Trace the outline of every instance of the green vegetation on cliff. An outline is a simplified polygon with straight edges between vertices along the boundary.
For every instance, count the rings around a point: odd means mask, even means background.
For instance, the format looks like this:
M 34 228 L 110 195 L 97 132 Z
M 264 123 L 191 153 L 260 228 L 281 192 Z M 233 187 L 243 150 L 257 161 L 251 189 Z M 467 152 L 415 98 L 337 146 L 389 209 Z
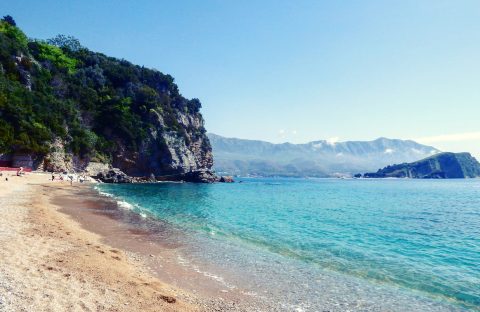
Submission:
M 162 125 L 162 131 L 169 131 L 186 141 L 205 135 L 203 125 L 194 129 L 186 129 L 179 124 L 178 113 L 199 114 L 200 102 L 196 99 L 188 100 L 181 95 L 172 77 L 158 71 L 131 64 L 130 62 L 106 56 L 100 53 L 93 52 L 84 47 L 74 38 L 61 35 L 48 41 L 31 40 L 18 28 L 11 17 L 7 16 L 0 21 L 0 153 L 26 153 L 45 156 L 49 151 L 51 142 L 57 139 L 64 143 L 67 151 L 85 158 L 105 160 L 111 160 L 114 154 L 124 147 L 131 152 L 139 151 L 142 142 L 152 130 L 157 131 L 159 120 Z M 208 145 L 208 139 L 203 141 Z

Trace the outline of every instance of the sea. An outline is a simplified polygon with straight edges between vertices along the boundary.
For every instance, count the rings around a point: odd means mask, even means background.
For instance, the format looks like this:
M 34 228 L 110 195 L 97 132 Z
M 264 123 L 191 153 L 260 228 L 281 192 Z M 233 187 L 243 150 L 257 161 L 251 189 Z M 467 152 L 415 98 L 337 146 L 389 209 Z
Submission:
M 246 296 L 268 303 L 272 310 L 285 311 L 480 311 L 480 179 L 428 180 L 404 179 L 311 179 L 289 178 L 236 178 L 235 183 L 197 184 L 185 183 L 123 184 L 99 184 L 95 187 L 101 194 L 114 198 L 122 209 L 127 209 L 141 216 L 140 220 L 160 220 L 183 235 L 165 235 L 157 239 L 182 241 L 175 253 L 180 264 L 203 275 L 224 288 L 225 292 L 239 290 Z

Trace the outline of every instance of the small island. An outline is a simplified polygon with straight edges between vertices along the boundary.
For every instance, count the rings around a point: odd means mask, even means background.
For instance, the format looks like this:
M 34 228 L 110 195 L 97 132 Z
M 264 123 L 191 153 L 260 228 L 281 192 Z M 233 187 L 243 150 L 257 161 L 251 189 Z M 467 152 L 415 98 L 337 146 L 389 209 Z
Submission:
M 429 179 L 443 179 L 466 178 L 475 178 L 480 177 L 480 163 L 469 153 L 458 153 L 444 152 L 423 159 L 415 162 L 398 164 L 388 166 L 373 173 L 357 174 L 354 176 L 357 178 L 406 178 Z

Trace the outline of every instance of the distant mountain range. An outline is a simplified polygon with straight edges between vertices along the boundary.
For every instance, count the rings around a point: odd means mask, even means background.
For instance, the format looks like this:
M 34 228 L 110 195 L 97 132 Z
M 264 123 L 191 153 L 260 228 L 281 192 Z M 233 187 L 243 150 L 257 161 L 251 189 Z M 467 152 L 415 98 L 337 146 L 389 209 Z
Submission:
M 352 175 L 359 172 L 370 172 L 394 163 L 412 162 L 441 152 L 433 147 L 420 144 L 410 140 L 402 140 L 381 138 L 371 141 L 359 141 L 331 142 L 324 140 L 315 141 L 304 144 L 294 144 L 290 143 L 276 144 L 263 141 L 228 138 L 210 133 L 208 135 L 213 149 L 214 159 L 214 168 L 218 174 L 265 176 L 322 177 Z
M 401 178 L 439 179 L 464 178 L 473 178 L 480 177 L 480 163 L 469 153 L 454 153 L 447 152 L 443 153 L 440 153 L 412 163 L 405 163 L 388 166 L 373 173 L 368 173 L 364 174 L 364 177 L 369 178 L 386 178 L 390 177 Z

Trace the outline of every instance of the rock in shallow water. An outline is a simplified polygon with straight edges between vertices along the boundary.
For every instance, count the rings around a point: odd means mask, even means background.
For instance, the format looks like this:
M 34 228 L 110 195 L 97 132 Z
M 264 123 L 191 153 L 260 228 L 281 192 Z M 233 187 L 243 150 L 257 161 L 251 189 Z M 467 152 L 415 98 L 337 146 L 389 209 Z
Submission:
M 95 178 L 105 183 L 132 183 L 133 179 L 119 169 L 118 168 L 114 168 L 98 173 L 95 177 Z
M 193 171 L 185 173 L 183 178 L 186 182 L 207 183 L 212 183 L 218 181 L 218 177 L 212 172 L 209 170 L 196 170 L 198 171 Z
M 229 176 L 221 176 L 219 180 L 219 182 L 224 183 L 233 183 L 234 181 L 233 177 Z
M 226 181 L 221 181 L 214 173 L 209 170 L 201 170 L 188 172 L 184 174 L 164 176 L 160 176 L 156 177 L 152 175 L 149 177 L 131 177 L 119 169 L 118 168 L 114 168 L 103 171 L 99 173 L 94 177 L 102 182 L 107 183 L 140 183 L 160 181 L 181 181 L 199 183 L 211 183 L 220 181 L 223 182 L 228 182 Z

